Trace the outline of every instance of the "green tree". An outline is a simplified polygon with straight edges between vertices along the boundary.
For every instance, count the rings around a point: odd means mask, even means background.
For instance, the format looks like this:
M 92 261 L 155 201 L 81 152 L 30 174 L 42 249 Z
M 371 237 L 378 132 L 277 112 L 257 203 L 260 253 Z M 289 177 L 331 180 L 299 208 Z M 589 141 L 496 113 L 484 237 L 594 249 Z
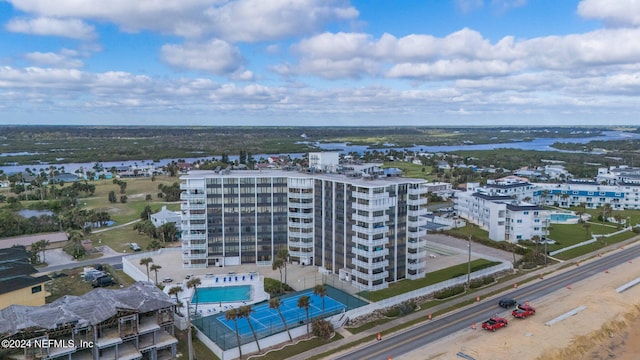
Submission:
M 334 331 L 332 324 L 328 321 L 321 319 L 317 319 L 313 321 L 312 327 L 312 331 L 314 335 L 321 339 L 326 340 L 330 338 Z
M 142 212 L 140 214 L 140 219 L 143 220 L 149 220 L 152 213 L 152 210 L 150 205 L 146 205 Z
M 192 277 L 187 283 L 187 288 L 194 288 L 196 306 L 195 310 L 197 314 L 198 308 L 198 298 L 197 287 L 201 285 L 201 281 L 199 277 Z
M 178 294 L 182 291 L 182 287 L 180 286 L 174 286 L 169 289 L 168 294 L 170 296 L 175 296 L 176 303 L 177 305 L 175 308 L 175 312 L 178 314 L 180 314 L 179 309 L 181 303 L 178 298 Z
M 247 322 L 253 335 L 255 341 L 258 348 L 259 353 L 261 353 L 261 350 L 257 335 L 250 319 L 251 314 L 254 310 L 248 305 L 243 305 L 245 306 L 240 306 L 238 309 L 238 316 L 242 318 L 246 319 Z
M 277 257 L 273 260 L 272 265 L 272 270 L 279 270 L 280 276 L 280 294 L 284 293 L 282 278 L 283 276 L 282 270 L 284 266 L 284 261 L 280 258 Z
M 324 317 L 325 307 L 325 297 L 327 294 L 327 290 L 326 286 L 322 284 L 319 284 L 314 286 L 313 291 L 314 295 L 319 296 L 321 297 L 322 301 L 322 317 Z
M 284 249 L 280 249 L 277 254 L 276 257 L 281 259 L 283 260 L 284 272 L 284 283 L 288 283 L 287 280 L 287 264 L 289 257 L 289 253 L 288 251 L 285 247 Z
M 42 262 L 46 262 L 46 254 L 45 254 L 47 246 L 50 244 L 50 241 L 45 239 L 42 239 L 37 242 L 39 251 L 42 251 Z
M 225 318 L 227 321 L 231 321 L 230 320 L 234 322 L 235 330 L 238 346 L 239 354 L 239 358 L 242 360 L 243 357 L 242 352 L 240 338 L 237 321 L 239 317 L 238 315 L 238 311 L 234 308 L 232 308 L 225 313 Z
M 154 260 L 150 257 L 141 258 L 139 264 L 142 265 L 146 266 L 146 269 L 148 281 L 150 281 L 149 274 L 150 269 L 149 268 L 150 265 L 153 261 Z
M 587 222 L 586 222 L 582 224 L 582 226 L 585 230 L 586 237 L 587 241 L 591 236 L 590 235 L 590 230 L 591 224 Z
M 116 191 L 110 191 L 108 194 L 108 201 L 111 203 L 115 203 L 117 202 L 117 198 L 115 192 Z
M 300 308 L 305 310 L 306 316 L 307 336 L 309 335 L 309 314 L 310 300 L 309 296 L 305 295 L 303 295 L 298 298 L 297 305 Z
M 292 341 L 292 337 L 288 328 L 287 322 L 282 314 L 280 306 L 281 306 L 280 298 L 278 297 L 272 297 L 269 301 L 269 306 L 271 309 L 275 309 L 278 313 L 291 341 Z
M 153 264 L 150 266 L 150 270 L 155 272 L 155 284 L 158 285 L 158 272 L 162 267 L 162 266 L 157 264 Z

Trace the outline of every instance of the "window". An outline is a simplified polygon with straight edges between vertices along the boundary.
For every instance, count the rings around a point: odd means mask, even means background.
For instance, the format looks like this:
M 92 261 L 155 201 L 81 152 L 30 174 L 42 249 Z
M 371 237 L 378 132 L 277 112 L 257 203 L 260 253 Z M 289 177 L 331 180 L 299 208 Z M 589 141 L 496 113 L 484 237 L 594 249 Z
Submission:
M 37 285 L 39 286 L 32 287 L 31 290 L 32 294 L 37 293 L 42 291 L 42 285 Z

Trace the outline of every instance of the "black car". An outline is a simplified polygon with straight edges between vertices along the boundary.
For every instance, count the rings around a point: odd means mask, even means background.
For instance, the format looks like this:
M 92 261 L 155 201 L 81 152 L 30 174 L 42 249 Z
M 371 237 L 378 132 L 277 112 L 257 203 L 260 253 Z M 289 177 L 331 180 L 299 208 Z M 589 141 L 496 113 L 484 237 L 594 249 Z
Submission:
M 515 299 L 505 298 L 506 299 L 501 299 L 498 304 L 500 307 L 507 308 L 512 308 L 516 306 L 517 305 L 517 301 Z
M 112 278 L 108 276 L 103 276 L 96 279 L 92 282 L 92 286 L 95 288 L 108 286 L 116 284 L 116 283 L 113 278 Z

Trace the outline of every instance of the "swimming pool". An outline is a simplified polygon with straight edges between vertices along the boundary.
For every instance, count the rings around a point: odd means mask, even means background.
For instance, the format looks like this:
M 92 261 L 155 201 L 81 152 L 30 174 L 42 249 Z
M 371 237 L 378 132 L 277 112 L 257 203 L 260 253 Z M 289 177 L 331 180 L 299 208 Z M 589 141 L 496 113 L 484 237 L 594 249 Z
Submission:
M 550 216 L 550 222 L 553 223 L 563 223 L 568 224 L 573 223 L 577 223 L 579 219 L 579 216 L 569 213 L 551 213 Z
M 251 300 L 251 285 L 242 285 L 238 286 L 207 287 L 198 288 L 192 297 L 192 303 L 201 303 L 199 304 L 208 303 L 233 302 L 247 301 Z

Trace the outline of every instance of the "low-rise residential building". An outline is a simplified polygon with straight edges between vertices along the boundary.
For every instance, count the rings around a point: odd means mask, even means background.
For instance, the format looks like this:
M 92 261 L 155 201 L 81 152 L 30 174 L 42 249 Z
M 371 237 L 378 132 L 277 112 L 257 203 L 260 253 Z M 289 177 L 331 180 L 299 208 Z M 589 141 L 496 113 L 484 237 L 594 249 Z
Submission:
M 166 206 L 162 206 L 162 208 L 159 212 L 155 213 L 149 215 L 151 221 L 154 225 L 157 228 L 163 225 L 168 223 L 172 223 L 176 224 L 176 228 L 180 230 L 181 218 L 181 213 L 178 211 L 176 212 L 168 210 Z
M 467 191 L 455 193 L 454 206 L 458 216 L 488 231 L 490 239 L 497 241 L 517 242 L 521 240 L 544 239 L 548 233 L 549 216 L 550 212 L 540 206 L 527 202 L 517 200 L 515 194 L 523 195 L 529 192 L 531 184 L 525 183 L 514 189 L 515 184 L 499 188 L 493 187 L 479 187 L 474 184 L 468 184 Z M 504 191 L 513 195 L 500 194 Z
M 49 304 L 38 307 L 15 305 L 0 310 L 0 339 L 5 340 L 22 340 L 29 341 L 33 344 L 44 343 L 50 346 L 39 346 L 25 347 L 13 350 L 7 356 L 28 359 L 38 358 L 51 359 L 176 359 L 177 340 L 174 335 L 174 312 L 175 302 L 150 282 L 137 282 L 127 288 L 114 290 L 101 288 L 92 291 L 82 296 L 64 296 Z
M 45 305 L 45 298 L 49 295 L 45 290 L 45 283 L 51 279 L 47 275 L 33 276 L 39 272 L 29 263 L 29 255 L 24 246 L 22 246 L 0 249 L 0 309 L 5 308 L 13 304 L 32 306 Z
M 613 210 L 634 209 L 640 209 L 640 184 L 629 183 L 614 185 L 603 185 L 596 182 L 574 181 L 560 184 L 540 183 L 535 184 L 537 189 L 534 193 L 534 201 L 541 204 L 548 205 L 555 205 L 561 207 L 580 207 L 584 205 L 587 208 L 594 209 L 602 207 L 608 204 Z

